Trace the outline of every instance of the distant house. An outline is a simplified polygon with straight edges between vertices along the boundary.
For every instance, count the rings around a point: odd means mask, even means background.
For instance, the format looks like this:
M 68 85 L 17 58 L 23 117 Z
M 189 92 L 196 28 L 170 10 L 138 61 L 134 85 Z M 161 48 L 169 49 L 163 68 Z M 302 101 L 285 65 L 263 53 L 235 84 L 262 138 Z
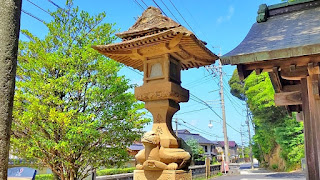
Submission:
M 230 160 L 234 161 L 238 159 L 239 157 L 238 151 L 236 150 L 238 150 L 238 146 L 235 141 L 229 141 L 229 148 Z M 222 151 L 224 151 L 224 141 L 216 141 L 218 145 L 217 148 L 219 154 L 221 154 Z M 218 155 L 218 159 L 221 159 L 222 158 L 221 155 Z
M 190 133 L 188 130 L 178 130 L 178 137 L 181 138 L 186 142 L 191 139 L 193 139 L 197 141 L 203 148 L 205 153 L 205 155 L 210 156 L 212 157 L 217 155 L 217 153 L 216 146 L 218 145 L 217 142 L 211 141 L 203 137 L 199 134 Z
M 142 143 L 140 142 L 135 142 L 130 146 L 128 148 L 129 155 L 135 156 L 140 150 L 144 149 L 144 147 Z

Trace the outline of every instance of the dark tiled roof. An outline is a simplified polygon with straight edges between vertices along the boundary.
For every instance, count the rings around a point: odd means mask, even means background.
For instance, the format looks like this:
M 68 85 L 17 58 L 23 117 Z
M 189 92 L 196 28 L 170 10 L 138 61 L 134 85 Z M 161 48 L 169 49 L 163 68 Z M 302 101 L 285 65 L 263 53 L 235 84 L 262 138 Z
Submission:
M 197 140 L 196 141 L 200 144 L 215 144 L 214 142 L 207 139 L 198 134 L 195 134 L 191 133 L 187 130 L 178 130 L 178 137 L 184 139 L 182 140 L 187 141 L 191 139 Z
M 277 59 L 293 57 L 316 54 L 320 53 L 320 7 L 316 6 L 308 9 L 286 13 L 269 17 L 266 22 L 256 23 L 254 24 L 245 38 L 237 47 L 223 56 L 222 59 L 224 64 L 233 64 L 248 63 L 257 61 Z
M 135 151 L 139 151 L 143 149 L 144 149 L 144 148 L 143 144 L 137 143 L 132 144 L 129 148 L 130 150 Z
M 237 145 L 235 141 L 229 141 L 229 147 L 235 147 Z M 218 141 L 218 144 L 222 147 L 224 147 L 224 141 Z

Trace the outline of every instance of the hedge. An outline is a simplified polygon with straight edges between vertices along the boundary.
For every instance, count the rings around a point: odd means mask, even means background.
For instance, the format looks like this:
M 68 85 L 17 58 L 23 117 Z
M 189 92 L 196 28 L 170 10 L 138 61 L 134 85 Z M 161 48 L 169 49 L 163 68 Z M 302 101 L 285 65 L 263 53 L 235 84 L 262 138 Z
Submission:
M 135 170 L 135 167 L 130 167 L 132 168 L 115 169 L 108 169 L 98 170 L 97 172 L 97 176 L 112 175 L 116 174 L 131 173 Z
M 97 176 L 112 175 L 116 174 L 131 173 L 135 170 L 135 167 L 133 167 L 131 168 L 115 169 L 108 169 L 98 170 L 97 172 Z M 36 175 L 36 180 L 53 180 L 53 175 L 51 174 L 39 174 L 41 175 Z
M 36 178 L 34 179 L 39 180 L 53 180 L 53 175 L 51 174 L 39 174 L 41 175 L 36 175 Z

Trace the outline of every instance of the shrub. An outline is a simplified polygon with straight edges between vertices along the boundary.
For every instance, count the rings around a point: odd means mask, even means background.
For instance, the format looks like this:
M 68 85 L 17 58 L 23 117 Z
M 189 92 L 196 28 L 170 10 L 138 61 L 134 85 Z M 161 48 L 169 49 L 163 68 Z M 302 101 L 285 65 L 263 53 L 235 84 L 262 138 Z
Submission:
M 41 175 L 36 175 L 36 178 L 34 179 L 39 180 L 53 180 L 53 175 L 51 174 L 39 174 Z
M 117 174 L 128 173 L 132 173 L 135 169 L 135 167 L 130 167 L 132 168 L 115 169 L 108 169 L 98 170 L 97 172 L 97 176 L 112 175 Z
M 271 168 L 272 166 L 272 170 L 273 168 L 274 170 L 278 169 L 278 165 L 276 164 L 272 164 Z

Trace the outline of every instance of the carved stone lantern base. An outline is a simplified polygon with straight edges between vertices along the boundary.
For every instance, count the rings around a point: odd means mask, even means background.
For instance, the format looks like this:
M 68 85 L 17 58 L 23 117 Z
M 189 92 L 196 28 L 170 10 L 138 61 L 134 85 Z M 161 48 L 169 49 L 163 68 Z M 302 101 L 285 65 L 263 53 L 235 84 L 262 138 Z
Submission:
M 148 180 L 152 179 L 163 180 L 190 180 L 192 179 L 192 175 L 191 171 L 175 170 L 171 170 L 155 171 L 139 170 L 135 170 L 134 173 L 134 180 Z

